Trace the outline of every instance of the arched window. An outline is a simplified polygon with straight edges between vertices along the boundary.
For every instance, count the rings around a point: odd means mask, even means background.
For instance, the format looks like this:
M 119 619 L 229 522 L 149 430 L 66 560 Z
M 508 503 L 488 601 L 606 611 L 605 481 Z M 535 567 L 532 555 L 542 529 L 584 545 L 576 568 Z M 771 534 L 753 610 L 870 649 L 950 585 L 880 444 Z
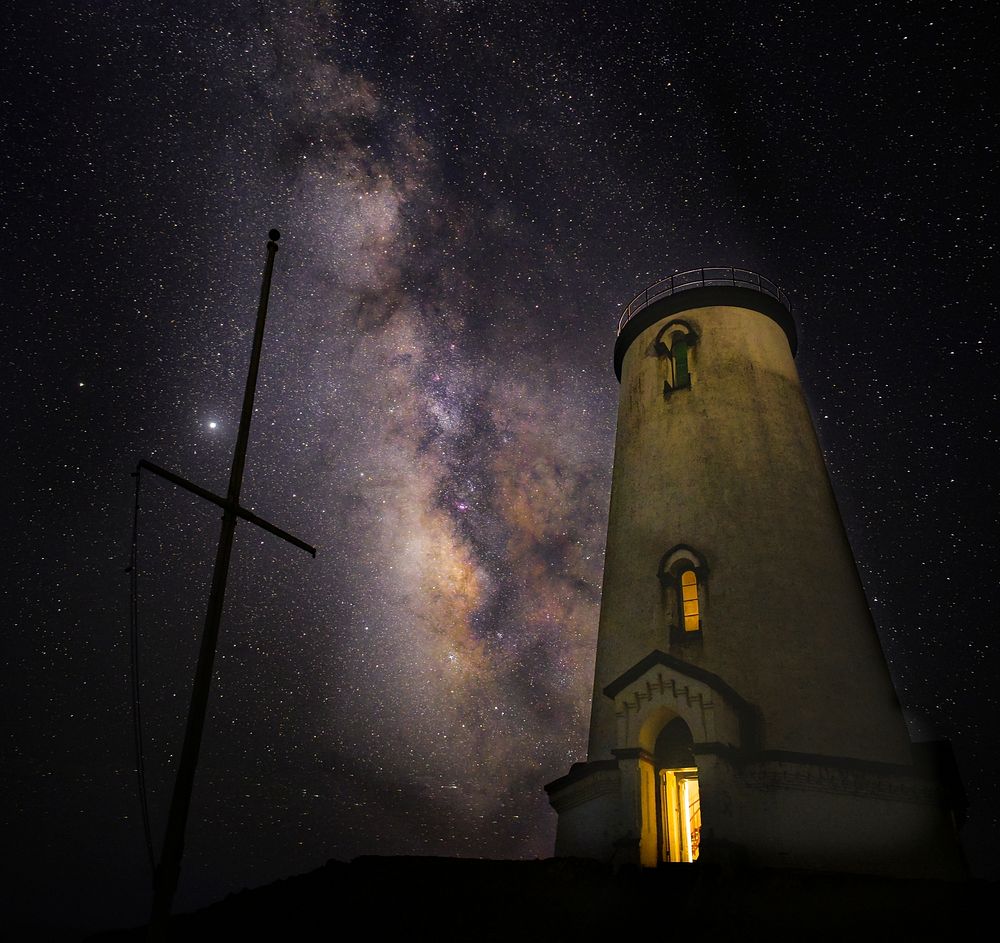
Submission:
M 686 545 L 677 545 L 665 554 L 661 560 L 659 576 L 663 590 L 664 619 L 669 628 L 671 642 L 680 644 L 700 638 L 703 630 L 707 603 L 707 585 L 708 567 L 697 551 Z
M 691 387 L 690 358 L 691 347 L 697 342 L 697 336 L 686 322 L 678 320 L 668 323 L 662 330 L 656 340 L 656 348 L 666 362 L 666 378 L 664 382 L 664 395 L 669 396 L 673 391 Z
M 674 340 L 671 350 L 673 365 L 673 388 L 677 389 L 690 386 L 690 376 L 688 368 L 688 338 L 682 334 Z
M 680 608 L 682 616 L 683 627 L 686 632 L 700 631 L 699 593 L 697 576 L 694 569 L 686 569 L 681 572 L 680 585 Z

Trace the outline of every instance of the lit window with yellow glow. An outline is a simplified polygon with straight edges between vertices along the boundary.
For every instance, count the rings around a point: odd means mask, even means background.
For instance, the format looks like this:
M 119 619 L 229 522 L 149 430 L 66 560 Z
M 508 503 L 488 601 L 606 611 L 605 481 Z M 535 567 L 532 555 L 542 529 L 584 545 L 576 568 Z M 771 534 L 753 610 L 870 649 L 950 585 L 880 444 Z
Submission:
M 685 631 L 696 631 L 700 630 L 699 603 L 697 577 L 694 570 L 687 569 L 681 574 L 681 598 L 683 613 L 683 623 Z

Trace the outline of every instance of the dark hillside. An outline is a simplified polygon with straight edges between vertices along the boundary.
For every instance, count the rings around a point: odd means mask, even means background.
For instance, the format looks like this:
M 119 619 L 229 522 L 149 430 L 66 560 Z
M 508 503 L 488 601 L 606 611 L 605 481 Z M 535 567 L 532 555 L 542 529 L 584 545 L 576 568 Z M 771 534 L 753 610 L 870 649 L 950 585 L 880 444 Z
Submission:
M 603 939 L 620 933 L 695 934 L 702 940 L 879 940 L 905 935 L 908 939 L 952 939 L 985 921 L 996 886 L 979 882 L 955 884 L 769 870 L 730 872 L 699 866 L 613 873 L 599 863 L 573 859 L 521 861 L 402 857 L 398 858 L 360 857 L 349 864 L 333 861 L 316 871 L 235 894 L 203 910 L 174 918 L 173 938 L 188 943 L 216 943 L 220 940 L 329 940 L 344 932 L 379 940 L 397 934 L 437 941 L 561 941 Z M 128 943 L 145 939 L 144 929 L 103 932 L 90 938 L 93 943 Z

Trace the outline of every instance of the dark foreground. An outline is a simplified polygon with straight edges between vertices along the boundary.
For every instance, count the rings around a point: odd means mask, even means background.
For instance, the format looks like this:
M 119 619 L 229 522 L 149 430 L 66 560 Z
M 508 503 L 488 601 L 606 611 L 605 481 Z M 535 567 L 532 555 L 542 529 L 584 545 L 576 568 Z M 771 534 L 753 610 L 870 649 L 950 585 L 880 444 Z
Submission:
M 980 882 L 956 884 L 777 871 L 726 871 L 700 865 L 668 867 L 657 871 L 613 871 L 595 862 L 573 859 L 517 861 L 403 857 L 362 857 L 348 864 L 332 861 L 316 871 L 232 895 L 202 911 L 173 917 L 171 939 L 194 943 L 225 940 L 319 940 L 347 936 L 378 940 L 397 934 L 437 941 L 570 941 L 607 939 L 622 934 L 676 939 L 678 932 L 702 940 L 889 940 L 903 935 L 912 940 L 947 940 L 990 923 L 997 886 Z M 96 943 L 122 943 L 145 940 L 145 929 L 108 931 L 89 938 Z

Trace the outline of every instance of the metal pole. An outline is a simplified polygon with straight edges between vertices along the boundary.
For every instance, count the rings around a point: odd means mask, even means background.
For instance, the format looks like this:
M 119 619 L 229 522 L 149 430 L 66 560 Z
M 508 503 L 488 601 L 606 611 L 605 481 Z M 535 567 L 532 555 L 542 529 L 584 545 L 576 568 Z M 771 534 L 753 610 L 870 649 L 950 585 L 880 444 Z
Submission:
M 170 807 L 160 862 L 154 878 L 154 896 L 149 928 L 149 940 L 158 942 L 167 940 L 168 919 L 179 878 L 185 833 L 195 775 L 203 733 L 235 530 L 247 450 L 274 260 L 280 233 L 271 229 L 267 246 L 267 257 L 262 283 L 253 346 L 216 558 L 209 601 L 193 686 L 184 739 Z

